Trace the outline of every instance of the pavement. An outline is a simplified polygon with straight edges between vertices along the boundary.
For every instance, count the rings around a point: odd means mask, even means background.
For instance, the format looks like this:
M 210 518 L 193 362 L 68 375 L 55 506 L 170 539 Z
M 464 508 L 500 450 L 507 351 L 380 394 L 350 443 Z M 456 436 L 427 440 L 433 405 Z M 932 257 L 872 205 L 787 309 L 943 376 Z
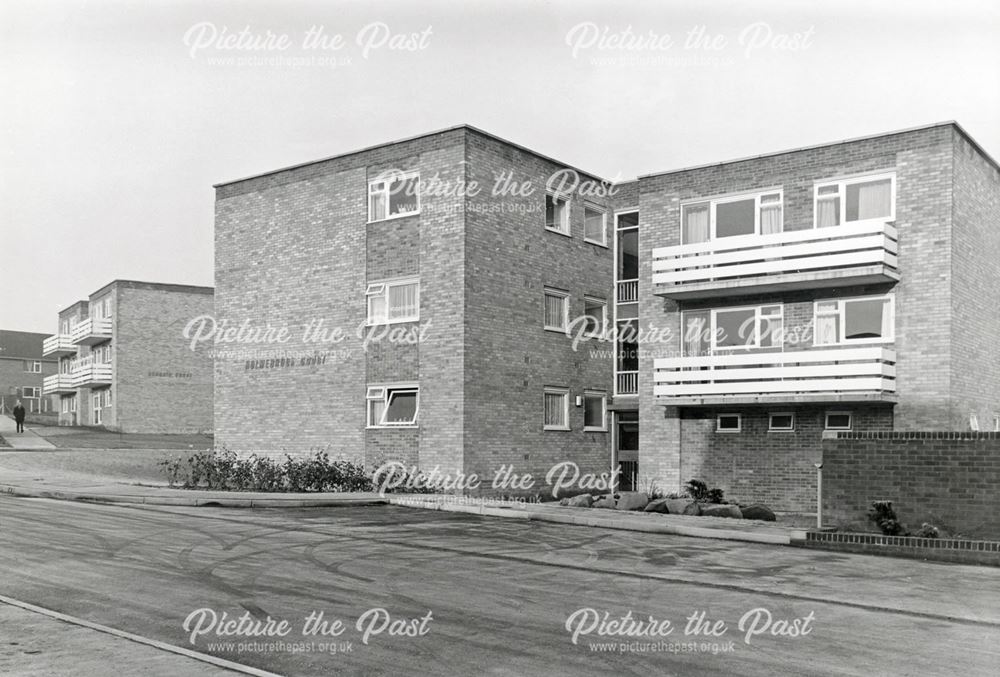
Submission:
M 995 674 L 1000 655 L 1000 570 L 989 568 L 883 558 L 511 519 L 390 506 L 259 510 L 75 503 L 0 495 L 0 527 L 5 546 L 0 549 L 0 595 L 173 647 L 188 649 L 282 675 L 506 675 L 818 675 Z M 292 632 L 280 642 L 263 638 L 252 646 L 213 631 L 193 638 L 184 620 L 206 618 L 210 612 L 251 621 L 286 620 Z M 586 628 L 569 619 L 592 618 L 591 614 L 672 622 L 672 634 L 658 639 Z M 341 635 L 305 633 L 304 619 L 321 613 L 327 622 L 342 621 Z M 189 659 L 175 655 L 160 660 L 178 675 L 198 674 Z M 92 664 L 92 652 L 82 642 L 76 646 L 80 664 Z M 373 611 L 394 622 L 376 626 L 362 621 Z M 20 654 L 10 664 L 15 675 L 34 658 Z M 107 661 L 120 674 L 147 674 Z M 575 643 L 567 624 L 581 632 Z M 363 640 L 366 629 L 383 629 Z
M 20 433 L 16 432 L 16 423 L 13 418 L 5 415 L 0 415 L 0 435 L 7 443 L 11 448 L 29 450 L 52 449 L 56 446 L 54 445 L 33 431 L 33 427 L 29 424 L 24 426 L 24 432 Z

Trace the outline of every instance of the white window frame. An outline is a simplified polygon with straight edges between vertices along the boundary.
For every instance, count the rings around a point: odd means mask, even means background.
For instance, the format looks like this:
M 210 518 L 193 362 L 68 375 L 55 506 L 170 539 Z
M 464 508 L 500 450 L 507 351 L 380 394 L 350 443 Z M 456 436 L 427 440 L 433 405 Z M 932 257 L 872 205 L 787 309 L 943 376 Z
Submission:
M 41 395 L 41 388 L 34 386 L 21 386 L 21 397 L 25 399 L 38 399 Z M 28 395 L 26 391 L 28 391 L 30 390 L 32 394 Z
M 725 240 L 735 237 L 751 237 L 761 234 L 760 214 L 762 205 L 761 198 L 765 196 L 778 195 L 778 200 L 774 203 L 766 203 L 769 207 L 773 204 L 780 204 L 782 216 L 782 228 L 780 232 L 784 232 L 784 219 L 785 215 L 783 185 L 769 189 L 684 200 L 680 204 L 680 232 L 681 244 L 691 244 L 684 241 L 684 228 L 685 212 L 687 208 L 709 204 L 709 242 L 718 240 L 716 224 L 716 213 L 718 204 L 743 201 L 753 198 L 755 203 L 754 216 L 754 232 L 739 236 L 727 236 L 720 239 Z
M 372 326 L 419 321 L 420 309 L 420 278 L 415 276 L 405 277 L 374 281 L 368 284 L 366 290 L 366 326 Z M 404 286 L 416 283 L 416 314 L 390 319 L 389 290 L 392 287 Z M 372 298 L 384 297 L 384 318 L 374 318 L 372 312 Z
M 552 191 L 547 191 L 545 198 L 547 200 L 551 198 L 555 203 L 562 202 L 563 206 L 559 220 L 560 227 L 550 227 L 547 222 L 543 223 L 545 231 L 557 233 L 571 238 L 570 211 L 571 213 L 571 200 L 569 196 Z M 546 210 L 543 208 L 543 219 L 546 218 Z
M 67 415 L 70 411 L 69 407 L 71 398 L 61 398 L 60 407 L 60 412 Z
M 557 387 L 545 387 L 543 390 L 543 405 L 542 409 L 543 417 L 543 430 L 550 431 L 570 431 L 569 406 L 569 389 Z M 563 404 L 563 416 L 565 423 L 564 425 L 550 425 L 545 422 L 545 400 L 547 395 L 558 395 L 562 396 Z
M 25 373 L 41 373 L 42 369 L 42 365 L 41 361 L 33 360 L 26 360 L 25 363 L 30 367 L 27 369 L 25 369 Z
M 853 412 L 844 410 L 829 410 L 824 413 L 824 431 L 849 431 L 853 430 Z M 829 419 L 831 415 L 844 415 L 848 416 L 848 425 L 845 427 L 831 427 L 829 423 Z
M 886 217 L 879 217 L 874 220 L 890 222 L 896 220 L 896 202 L 897 198 L 896 175 L 895 171 L 885 171 L 876 173 L 841 177 L 814 182 L 813 223 L 813 228 L 818 230 L 818 204 L 820 200 L 819 189 L 834 186 L 838 188 L 837 198 L 839 203 L 839 222 L 834 226 L 824 226 L 832 227 L 865 221 L 870 219 L 851 221 L 846 221 L 846 202 L 847 186 L 859 183 L 865 183 L 890 179 L 890 215 Z M 833 199 L 825 195 L 822 199 L 827 200 Z
M 608 322 L 608 301 L 594 296 L 584 295 L 584 316 L 587 317 L 587 303 L 600 305 L 603 313 L 599 319 L 599 326 L 597 332 L 584 331 L 583 336 L 597 338 L 603 337 L 607 334 Z
M 389 383 L 387 384 L 370 384 L 366 391 L 366 428 L 371 429 L 417 428 L 419 424 L 419 416 L 420 398 L 419 385 L 415 383 Z M 401 392 L 412 392 L 416 394 L 416 404 L 412 421 L 406 422 L 389 422 L 385 420 L 392 394 Z M 382 404 L 382 411 L 378 422 L 373 422 L 371 402 L 379 400 Z
M 719 413 L 716 417 L 716 433 L 738 433 L 742 432 L 742 415 L 739 413 Z M 721 424 L 723 417 L 735 417 L 737 422 L 737 426 L 735 429 L 729 428 L 722 428 Z
M 794 432 L 795 428 L 795 416 L 794 412 L 788 411 L 784 411 L 780 412 L 768 412 L 768 432 Z M 776 427 L 774 424 L 774 416 L 785 416 L 790 417 L 790 425 L 786 427 Z
M 543 288 L 543 328 L 547 331 L 553 331 L 561 333 L 565 333 L 569 325 L 569 314 L 570 294 L 566 291 L 548 287 Z M 550 296 L 562 298 L 562 326 L 551 326 L 546 323 L 546 297 Z
M 103 422 L 102 409 L 100 402 L 100 395 L 95 393 L 92 397 L 92 408 L 93 416 L 92 425 L 102 425 Z
M 583 397 L 584 432 L 607 432 L 607 393 L 604 391 L 590 390 L 585 390 Z M 593 399 L 597 398 L 601 400 L 601 422 L 600 426 L 586 426 L 586 400 L 589 398 Z
M 593 244 L 608 248 L 607 240 L 608 236 L 608 214 L 607 210 L 591 203 L 584 203 L 584 241 Z M 601 234 L 603 239 L 597 240 L 587 237 L 587 211 L 600 213 L 602 222 Z
M 895 296 L 893 292 L 888 294 L 849 297 L 845 298 L 838 298 L 818 299 L 814 301 L 813 312 L 813 343 L 814 347 L 891 343 L 895 342 Z M 888 311 L 890 315 L 890 335 L 886 337 L 851 339 L 846 339 L 846 304 L 855 301 L 873 301 L 876 300 L 888 300 Z M 819 306 L 828 303 L 837 303 L 836 313 L 839 318 L 837 343 L 819 343 L 819 334 L 816 329 L 820 315 Z M 822 315 L 833 314 L 833 312 L 825 311 Z
M 686 327 L 685 316 L 689 313 L 693 313 L 709 311 L 710 319 L 710 324 L 709 328 L 711 343 L 709 347 L 711 354 L 723 353 L 727 354 L 733 351 L 749 349 L 761 349 L 760 341 L 761 337 L 761 328 L 767 318 L 781 318 L 781 333 L 784 334 L 784 303 L 770 303 L 768 304 L 760 304 L 696 310 L 682 312 L 681 327 Z M 717 346 L 718 337 L 718 327 L 717 316 L 718 312 L 743 311 L 754 309 L 754 344 L 743 344 L 736 346 Z M 783 335 L 779 346 L 764 346 L 763 349 L 783 350 Z M 777 312 L 773 314 L 764 314 L 764 309 L 771 309 L 777 307 Z
M 70 402 L 70 413 L 77 413 L 77 398 L 75 394 L 69 398 Z
M 369 180 L 368 185 L 367 197 L 368 223 L 381 222 L 421 214 L 421 196 L 420 175 L 419 171 L 393 171 Z M 416 210 L 389 215 L 390 193 L 390 187 L 395 182 L 405 182 L 413 178 L 416 178 Z M 378 219 L 373 218 L 372 209 L 372 197 L 376 194 L 382 194 L 386 204 L 386 217 Z M 380 188 L 375 187 L 379 184 L 385 184 Z

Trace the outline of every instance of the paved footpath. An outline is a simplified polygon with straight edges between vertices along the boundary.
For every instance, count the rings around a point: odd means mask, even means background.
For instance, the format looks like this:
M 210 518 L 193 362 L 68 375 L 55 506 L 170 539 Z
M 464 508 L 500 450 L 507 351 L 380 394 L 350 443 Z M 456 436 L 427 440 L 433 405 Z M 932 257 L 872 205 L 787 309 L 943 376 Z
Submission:
M 25 432 L 21 433 L 16 432 L 16 422 L 8 416 L 4 415 L 0 415 L 0 435 L 13 449 L 53 449 L 55 446 L 40 436 L 33 432 L 30 425 L 25 425 Z

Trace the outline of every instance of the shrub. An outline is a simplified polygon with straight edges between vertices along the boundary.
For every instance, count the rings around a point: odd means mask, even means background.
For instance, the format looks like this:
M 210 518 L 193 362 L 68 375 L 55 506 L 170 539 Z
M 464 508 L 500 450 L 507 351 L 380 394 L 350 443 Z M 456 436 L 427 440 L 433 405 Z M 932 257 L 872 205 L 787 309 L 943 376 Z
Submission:
M 869 520 L 873 522 L 877 525 L 884 535 L 894 536 L 899 535 L 904 531 L 903 525 L 898 520 L 891 501 L 883 500 L 873 502 L 872 507 L 868 514 Z
M 664 492 L 660 489 L 655 480 L 649 479 L 645 485 L 645 492 L 650 500 L 657 500 L 665 497 Z
M 921 526 L 920 530 L 914 535 L 923 538 L 937 538 L 940 536 L 940 532 L 938 528 L 930 523 L 924 522 Z
M 719 504 L 723 503 L 724 491 L 718 488 L 709 488 L 705 482 L 696 479 L 692 479 L 685 484 L 687 495 L 695 501 Z

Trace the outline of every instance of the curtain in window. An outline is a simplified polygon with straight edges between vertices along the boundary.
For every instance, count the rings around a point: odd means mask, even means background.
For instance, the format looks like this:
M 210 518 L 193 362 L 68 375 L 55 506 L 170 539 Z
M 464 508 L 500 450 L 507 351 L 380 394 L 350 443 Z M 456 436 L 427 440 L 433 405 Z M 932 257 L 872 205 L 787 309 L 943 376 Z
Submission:
M 839 224 L 839 198 L 835 197 L 831 199 L 821 199 L 816 202 L 817 218 L 817 227 L 831 227 Z
M 857 184 L 857 219 L 860 220 L 887 217 L 891 212 L 891 182 L 887 179 L 876 182 Z
M 881 328 L 881 336 L 883 339 L 888 338 L 893 336 L 893 320 L 890 301 L 886 300 L 883 306 Z
M 816 332 L 817 344 L 834 344 L 839 342 L 839 329 L 838 324 L 839 316 L 835 314 L 829 314 L 827 315 L 816 315 Z
M 686 315 L 683 341 L 684 343 L 685 356 L 693 357 L 709 355 L 708 316 L 704 314 L 698 315 Z
M 688 244 L 706 242 L 709 240 L 710 231 L 709 226 L 709 208 L 706 203 L 705 205 L 698 205 L 688 206 L 683 209 L 684 217 L 684 222 L 683 243 Z
M 761 234 L 770 234 L 782 232 L 782 208 L 780 204 L 762 205 L 760 211 L 760 218 Z
M 412 317 L 417 315 L 418 311 L 417 293 L 418 285 L 414 283 L 403 285 L 391 286 L 388 291 L 389 297 L 389 313 L 390 319 L 395 319 L 405 317 Z
M 563 394 L 545 393 L 545 400 L 544 423 L 548 426 L 565 426 L 564 416 L 565 411 Z
M 563 312 L 564 302 L 564 297 L 559 296 L 545 295 L 545 325 L 549 327 L 564 327 L 564 323 L 565 317 Z
M 370 194 L 370 218 L 372 221 L 385 219 L 387 217 L 386 208 L 386 202 L 384 193 L 380 192 Z

